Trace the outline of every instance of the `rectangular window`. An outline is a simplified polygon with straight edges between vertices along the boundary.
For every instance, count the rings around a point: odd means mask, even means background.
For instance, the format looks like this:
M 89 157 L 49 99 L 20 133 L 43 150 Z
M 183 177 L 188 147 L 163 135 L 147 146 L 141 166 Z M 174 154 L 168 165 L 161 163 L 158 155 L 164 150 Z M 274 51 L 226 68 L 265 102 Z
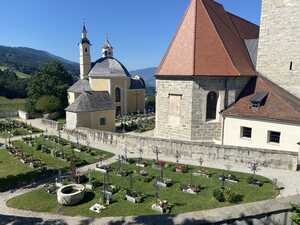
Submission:
M 241 137 L 244 138 L 250 138 L 248 139 L 252 138 L 252 128 L 246 127 L 241 127 Z
M 106 118 L 100 118 L 100 126 L 105 126 L 106 124 Z
M 280 132 L 270 131 L 268 133 L 268 142 L 271 143 L 275 143 L 279 144 L 280 142 L 281 133 Z

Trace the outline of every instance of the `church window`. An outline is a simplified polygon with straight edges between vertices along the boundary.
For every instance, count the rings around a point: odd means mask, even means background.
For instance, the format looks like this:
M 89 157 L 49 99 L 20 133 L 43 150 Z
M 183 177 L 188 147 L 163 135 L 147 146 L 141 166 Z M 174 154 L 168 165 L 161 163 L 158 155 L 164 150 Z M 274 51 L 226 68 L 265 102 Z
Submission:
M 115 101 L 117 102 L 121 102 L 121 89 L 117 87 L 115 90 Z
M 106 118 L 102 117 L 104 118 L 100 118 L 100 126 L 105 126 L 106 124 Z
M 206 116 L 206 119 L 209 120 L 215 120 L 217 115 L 217 110 L 218 94 L 216 92 L 212 91 L 208 93 L 207 98 Z
M 85 50 L 86 54 L 88 51 L 88 49 L 86 47 Z

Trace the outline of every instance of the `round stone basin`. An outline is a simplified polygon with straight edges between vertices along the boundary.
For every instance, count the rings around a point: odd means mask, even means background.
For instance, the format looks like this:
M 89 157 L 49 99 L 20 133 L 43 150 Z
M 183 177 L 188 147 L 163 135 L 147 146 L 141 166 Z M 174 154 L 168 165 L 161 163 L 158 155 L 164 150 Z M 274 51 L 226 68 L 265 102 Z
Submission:
M 62 186 L 57 192 L 57 200 L 59 204 L 67 206 L 78 204 L 79 202 L 83 200 L 85 193 L 85 188 L 83 185 L 77 184 L 69 184 L 71 185 Z

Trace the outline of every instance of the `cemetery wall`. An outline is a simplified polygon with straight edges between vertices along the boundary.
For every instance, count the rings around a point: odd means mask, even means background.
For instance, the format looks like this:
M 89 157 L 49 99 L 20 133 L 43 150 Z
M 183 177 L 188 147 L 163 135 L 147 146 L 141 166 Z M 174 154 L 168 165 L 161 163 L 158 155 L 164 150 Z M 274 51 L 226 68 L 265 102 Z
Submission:
M 128 151 L 138 152 L 140 148 L 143 150 L 144 154 L 151 155 L 156 146 L 161 151 L 161 155 L 164 155 L 173 159 L 178 151 L 183 159 L 196 159 L 203 158 L 204 161 L 215 160 L 223 160 L 234 163 L 247 163 L 250 161 L 256 160 L 262 165 L 266 167 L 290 170 L 297 170 L 298 160 L 298 153 L 289 151 L 271 150 L 254 148 L 250 148 L 231 146 L 227 146 L 209 143 L 164 139 L 128 134 L 115 133 L 89 129 L 85 128 L 81 128 L 76 131 L 71 131 L 65 130 L 69 135 L 74 136 L 85 141 L 88 139 L 90 143 L 103 144 L 111 145 L 115 147 L 124 149 L 125 145 Z

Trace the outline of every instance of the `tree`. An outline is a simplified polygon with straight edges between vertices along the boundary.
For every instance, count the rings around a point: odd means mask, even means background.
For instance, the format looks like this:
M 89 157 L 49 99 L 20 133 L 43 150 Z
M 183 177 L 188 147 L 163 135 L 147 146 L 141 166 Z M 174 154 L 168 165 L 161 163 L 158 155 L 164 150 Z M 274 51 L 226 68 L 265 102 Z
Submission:
M 47 95 L 39 98 L 35 105 L 36 110 L 37 110 L 44 113 L 52 113 L 57 111 L 61 109 L 61 103 L 60 99 L 54 96 L 47 96 Z
M 26 106 L 26 110 L 29 111 L 37 108 L 36 105 L 39 99 L 44 96 L 53 96 L 59 99 L 61 104 L 57 111 L 63 111 L 68 104 L 67 94 L 67 90 L 72 83 L 73 83 L 73 79 L 71 75 L 66 71 L 61 63 L 54 61 L 41 67 L 31 78 L 28 87 L 28 97 Z

